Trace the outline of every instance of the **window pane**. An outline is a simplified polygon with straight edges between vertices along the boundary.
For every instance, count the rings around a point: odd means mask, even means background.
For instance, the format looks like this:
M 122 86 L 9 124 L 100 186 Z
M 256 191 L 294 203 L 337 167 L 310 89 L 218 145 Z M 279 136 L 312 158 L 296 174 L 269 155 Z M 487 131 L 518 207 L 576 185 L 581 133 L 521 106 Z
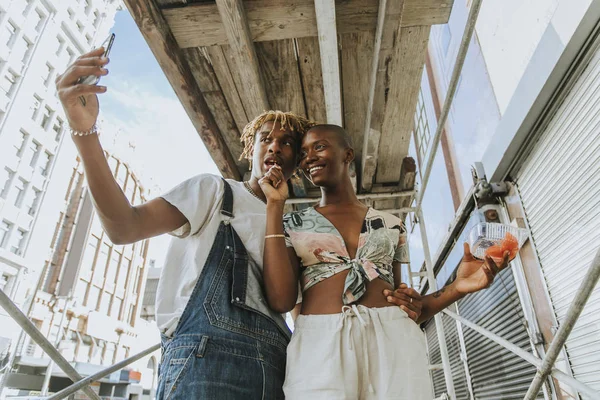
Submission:
M 111 294 L 106 292 L 103 292 L 101 302 L 99 310 L 102 314 L 108 315 L 109 314 L 109 310 L 111 298 Z
M 24 132 L 20 131 L 17 137 L 17 139 L 14 146 L 15 150 L 15 154 L 18 156 L 24 149 L 26 140 L 28 135 Z
M 62 135 L 64 123 L 65 122 L 61 119 L 59 118 L 58 117 L 53 125 L 53 130 L 55 133 L 55 141 L 58 142 L 59 142 Z
M 10 185 L 12 178 L 14 174 L 13 172 L 5 168 L 5 169 L 1 171 L 2 175 L 1 177 L 0 175 L 0 181 L 1 187 L 0 196 L 6 198 Z
M 76 287 L 75 291 L 73 295 L 76 302 L 81 305 L 84 301 L 88 286 L 90 286 L 85 281 L 79 280 Z
M 95 310 L 97 307 L 98 302 L 100 294 L 100 288 L 97 287 L 93 285 L 91 285 L 89 291 L 87 302 L 86 306 L 90 308 Z
M 123 260 L 120 265 L 117 284 L 116 283 L 116 288 L 121 289 L 125 289 L 127 281 L 128 271 L 131 265 L 131 260 L 125 257 L 124 256 Z
M 0 88 L 4 93 L 7 97 L 11 95 L 14 88 L 17 80 L 17 76 L 15 73 L 11 71 L 7 71 L 7 72 L 0 83 Z
M 25 151 L 22 157 L 23 162 L 29 164 L 29 166 L 34 167 L 41 147 L 38 143 L 32 140 L 29 143 L 25 150 Z
M 8 237 L 12 224 L 7 223 L 6 221 L 2 221 L 0 224 L 0 247 L 6 247 L 8 241 Z
M 82 262 L 81 269 L 82 273 L 86 272 L 91 270 L 93 266 L 99 240 L 99 239 L 91 235 L 86 249 L 84 255 Z
M 119 318 L 120 320 L 120 312 L 123 301 L 123 300 L 115 296 L 113 299 L 113 303 L 111 307 L 111 310 L 110 315 L 114 318 Z
M 17 229 L 12 238 L 12 242 L 10 247 L 10 251 L 15 254 L 19 255 L 23 255 L 26 239 L 26 234 L 27 232 L 21 229 Z
M 102 243 L 100 251 L 96 263 L 94 267 L 94 280 L 98 282 L 103 281 L 105 274 L 107 261 L 108 261 L 109 246 L 105 243 Z
M 117 251 L 113 249 L 111 256 L 111 260 L 107 269 L 106 274 L 106 283 L 109 284 L 113 284 L 115 281 L 119 263 L 120 262 L 121 254 L 117 252 Z
M 47 176 L 49 172 L 49 169 L 51 161 L 51 155 L 47 152 L 43 152 L 40 157 L 42 158 L 38 164 L 38 170 L 42 176 Z

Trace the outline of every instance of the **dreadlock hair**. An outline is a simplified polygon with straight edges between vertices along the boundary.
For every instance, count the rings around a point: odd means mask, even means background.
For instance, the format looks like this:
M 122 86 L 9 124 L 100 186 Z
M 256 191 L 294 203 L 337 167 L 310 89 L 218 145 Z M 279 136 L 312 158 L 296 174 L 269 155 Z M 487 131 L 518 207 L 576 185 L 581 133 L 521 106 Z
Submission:
M 277 110 L 270 110 L 264 112 L 256 117 L 244 127 L 240 140 L 244 145 L 244 149 L 239 159 L 247 159 L 251 166 L 252 161 L 255 136 L 258 130 L 267 122 L 273 121 L 273 129 L 278 121 L 282 130 L 289 130 L 296 134 L 299 140 L 315 123 L 303 117 L 290 112 L 285 112 Z

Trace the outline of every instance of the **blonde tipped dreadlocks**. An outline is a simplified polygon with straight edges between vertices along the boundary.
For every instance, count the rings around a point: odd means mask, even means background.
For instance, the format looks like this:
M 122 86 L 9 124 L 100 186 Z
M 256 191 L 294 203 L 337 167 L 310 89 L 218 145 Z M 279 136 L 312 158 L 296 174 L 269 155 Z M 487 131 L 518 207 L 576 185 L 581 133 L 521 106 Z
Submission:
M 267 122 L 274 121 L 273 128 L 278 121 L 280 123 L 281 129 L 291 131 L 297 134 L 299 140 L 304 134 L 309 129 L 316 124 L 315 123 L 305 118 L 290 112 L 284 112 L 277 110 L 271 110 L 264 112 L 255 118 L 244 127 L 241 137 L 241 142 L 244 143 L 244 149 L 240 157 L 240 160 L 246 158 L 251 164 L 252 162 L 253 150 L 256 132 Z

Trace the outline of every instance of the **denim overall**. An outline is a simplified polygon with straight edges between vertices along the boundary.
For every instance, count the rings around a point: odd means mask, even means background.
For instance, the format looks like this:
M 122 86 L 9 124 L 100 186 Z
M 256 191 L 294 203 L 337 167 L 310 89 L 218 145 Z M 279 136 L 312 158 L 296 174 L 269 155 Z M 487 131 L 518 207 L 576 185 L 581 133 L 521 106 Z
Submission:
M 242 400 L 264 399 L 285 399 L 282 388 L 285 374 L 286 350 L 290 334 L 268 316 L 247 305 L 246 296 L 257 289 L 248 287 L 248 256 L 244 245 L 231 225 L 233 198 L 231 187 L 224 180 L 224 196 L 221 211 L 223 218 L 205 265 L 172 337 L 162 336 L 162 359 L 159 369 L 159 379 L 157 393 L 157 400 L 173 399 Z

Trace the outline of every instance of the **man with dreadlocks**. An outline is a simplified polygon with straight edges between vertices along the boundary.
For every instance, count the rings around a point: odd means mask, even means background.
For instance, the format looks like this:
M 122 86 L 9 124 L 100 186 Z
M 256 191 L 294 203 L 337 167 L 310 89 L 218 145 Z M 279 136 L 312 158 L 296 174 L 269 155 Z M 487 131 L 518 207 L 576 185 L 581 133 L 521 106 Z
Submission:
M 132 206 L 114 178 L 99 141 L 95 124 L 99 110 L 97 94 L 106 90 L 99 86 L 78 84 L 80 78 L 91 73 L 104 75 L 106 59 L 101 59 L 102 48 L 79 57 L 56 81 L 57 89 L 71 129 L 72 137 L 79 152 L 96 209 L 108 237 L 116 244 L 132 243 L 165 233 L 173 235 L 157 290 L 156 317 L 162 338 L 162 355 L 156 399 L 284 399 L 282 388 L 285 372 L 286 348 L 291 334 L 282 316 L 269 308 L 263 296 L 262 266 L 266 211 L 265 197 L 257 181 L 272 167 L 280 168 L 286 181 L 296 169 L 297 155 L 300 138 L 312 124 L 306 119 L 288 112 L 268 111 L 255 118 L 243 129 L 244 156 L 252 163 L 251 179 L 244 183 L 205 174 L 191 178 L 160 197 L 138 206 Z

